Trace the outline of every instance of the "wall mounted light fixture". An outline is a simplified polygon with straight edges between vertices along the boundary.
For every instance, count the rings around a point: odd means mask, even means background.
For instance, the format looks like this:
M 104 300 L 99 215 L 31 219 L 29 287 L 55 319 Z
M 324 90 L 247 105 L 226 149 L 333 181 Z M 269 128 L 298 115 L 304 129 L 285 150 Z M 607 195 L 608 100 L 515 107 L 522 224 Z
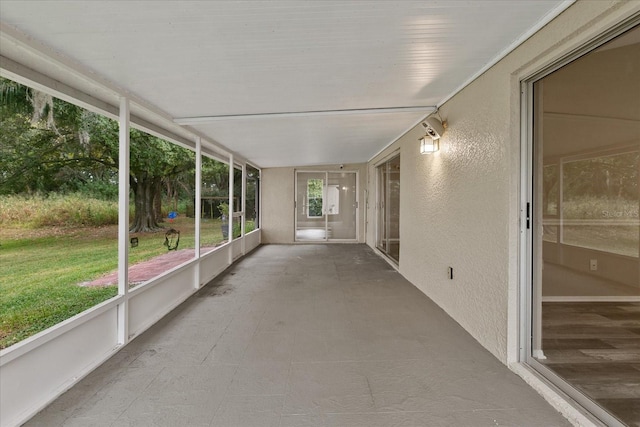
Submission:
M 421 124 L 425 129 L 426 135 L 420 138 L 420 153 L 424 154 L 432 153 L 439 150 L 439 140 L 444 132 L 444 127 L 440 119 L 432 115 L 431 115 Z
M 420 153 L 423 154 L 434 153 L 432 152 L 438 151 L 439 147 L 439 139 L 433 139 L 429 136 L 425 136 L 421 138 L 420 139 Z

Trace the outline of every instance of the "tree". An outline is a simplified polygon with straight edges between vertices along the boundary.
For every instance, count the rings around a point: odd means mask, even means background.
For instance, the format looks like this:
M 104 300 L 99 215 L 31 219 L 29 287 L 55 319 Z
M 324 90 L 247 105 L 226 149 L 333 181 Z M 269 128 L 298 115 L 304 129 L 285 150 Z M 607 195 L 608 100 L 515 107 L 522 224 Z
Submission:
M 0 134 L 0 194 L 15 193 L 40 193 L 76 191 L 88 185 L 92 188 L 103 186 L 117 187 L 117 174 L 119 161 L 118 122 L 5 79 L 0 79 L 0 122 L 2 130 Z M 189 150 L 132 128 L 130 136 L 130 184 L 134 199 L 135 209 L 134 219 L 130 227 L 131 232 L 152 231 L 160 230 L 162 194 L 164 188 L 175 201 L 182 194 L 186 193 L 190 198 L 194 184 L 195 154 Z
M 82 141 L 80 131 L 82 108 L 61 101 L 54 103 L 52 97 L 9 80 L 0 78 L 0 126 L 2 130 L 0 137 L 0 193 L 45 193 L 59 190 L 62 185 L 73 186 L 76 182 L 73 178 L 73 170 L 78 169 L 78 164 L 85 161 L 85 155 L 80 153 L 83 149 L 78 150 L 78 143 Z
M 195 167 L 195 153 L 132 128 L 130 143 L 130 185 L 134 198 L 135 212 L 133 221 L 130 225 L 130 232 L 141 232 L 156 231 L 163 229 L 158 223 L 162 217 L 156 206 L 161 205 L 162 185 L 189 172 L 192 174 Z
M 229 166 L 225 163 L 203 156 L 202 163 L 202 196 L 224 196 L 228 197 L 229 170 Z
M 154 232 L 163 229 L 159 224 L 161 220 L 161 210 L 157 207 L 161 206 L 163 186 L 170 189 L 177 188 L 172 193 L 173 197 L 177 197 L 178 188 L 188 189 L 190 185 L 184 181 L 190 181 L 188 176 L 193 174 L 195 167 L 195 153 L 136 129 L 130 129 L 130 167 L 129 180 L 130 188 L 134 198 L 134 218 L 130 226 L 130 232 Z M 100 146 L 113 157 L 117 158 L 118 130 L 118 123 L 96 115 L 89 130 L 91 144 Z
M 638 200 L 638 167 L 640 160 L 640 153 L 636 151 L 629 153 L 603 156 L 568 162 L 564 163 L 563 192 L 566 199 L 586 197 L 597 197 L 611 199 L 619 199 Z

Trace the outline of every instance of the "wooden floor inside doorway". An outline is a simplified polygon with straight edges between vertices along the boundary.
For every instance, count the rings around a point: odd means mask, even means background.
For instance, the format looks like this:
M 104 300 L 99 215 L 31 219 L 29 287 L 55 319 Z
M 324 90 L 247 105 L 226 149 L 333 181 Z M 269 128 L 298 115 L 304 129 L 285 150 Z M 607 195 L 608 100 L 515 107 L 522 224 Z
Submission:
M 631 426 L 640 427 L 640 302 L 615 303 L 611 302 L 544 302 L 543 307 L 543 350 L 547 360 L 540 360 L 560 376 L 579 389 L 623 422 Z

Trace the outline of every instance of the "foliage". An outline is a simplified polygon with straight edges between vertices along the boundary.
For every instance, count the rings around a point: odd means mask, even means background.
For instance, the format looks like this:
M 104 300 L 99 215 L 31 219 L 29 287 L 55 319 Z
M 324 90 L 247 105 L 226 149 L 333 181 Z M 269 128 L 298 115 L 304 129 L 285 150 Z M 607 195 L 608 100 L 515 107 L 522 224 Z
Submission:
M 90 197 L 115 200 L 117 193 L 119 145 L 119 125 L 115 121 L 5 79 L 0 79 L 0 125 L 3 131 L 0 135 L 0 194 L 21 194 L 82 192 Z M 180 199 L 192 199 L 195 182 L 195 154 L 189 150 L 155 137 L 136 129 L 130 129 L 130 185 L 135 201 L 135 214 L 131 232 L 159 230 L 163 199 L 177 207 Z M 221 167 L 214 165 L 219 173 Z
M 323 215 L 322 211 L 323 203 L 323 179 L 309 179 L 307 182 L 308 210 L 308 217 L 319 217 Z
M 605 197 L 586 196 L 579 198 L 575 198 L 565 201 L 562 205 L 564 219 L 629 219 L 638 218 L 638 200 L 635 201 L 621 198 L 616 198 L 610 199 Z
M 224 220 L 229 218 L 229 204 L 225 202 L 218 204 L 218 209 L 222 216 Z
M 195 182 L 195 153 L 189 150 L 139 131 L 132 130 L 131 134 L 130 157 L 130 185 L 134 196 L 135 208 L 135 216 L 130 228 L 130 232 L 155 231 L 160 228 L 158 223 L 162 215 L 162 197 L 163 188 L 168 200 L 173 200 L 173 209 L 178 210 L 178 200 L 187 198 L 191 201 Z
M 563 190 L 567 198 L 572 198 L 588 196 L 629 199 L 638 201 L 638 163 L 640 159 L 640 152 L 633 153 L 605 156 L 564 163 Z
M 260 189 L 260 171 L 247 164 L 246 170 L 247 176 L 245 210 L 247 221 L 257 219 L 257 208 L 256 204 L 260 197 L 259 193 Z
M 323 201 L 322 198 L 316 199 L 311 199 L 311 197 L 308 201 L 308 216 L 311 217 L 320 217 L 323 215 L 322 212 Z
M 563 175 L 562 185 L 563 203 L 572 200 L 601 199 L 634 201 L 637 205 L 638 195 L 638 165 L 640 161 L 640 152 L 636 151 L 628 153 L 612 155 L 607 155 L 579 160 L 564 161 L 562 165 Z M 558 197 L 559 174 L 559 165 L 554 163 L 544 166 L 543 180 L 545 211 L 547 211 L 546 204 L 554 201 Z
M 32 127 L 28 117 L 20 115 L 10 116 L 3 114 L 0 118 L 0 126 L 3 130 L 0 134 L 0 194 L 10 194 L 44 192 L 56 190 L 61 185 L 57 177 L 60 170 L 56 164 L 58 159 L 54 152 L 52 141 L 56 138 L 52 131 Z
M 77 186 L 77 194 L 80 194 L 85 197 L 111 201 L 117 201 L 118 199 L 119 188 L 114 176 L 114 180 L 93 180 L 82 183 Z
M 130 129 L 130 187 L 134 196 L 135 214 L 130 232 L 155 231 L 161 228 L 158 223 L 162 217 L 163 188 L 166 200 L 172 200 L 176 210 L 179 198 L 191 197 L 195 183 L 195 154 L 191 151 L 136 129 Z M 118 155 L 118 123 L 97 115 L 93 115 L 87 118 L 86 124 L 91 146 L 99 150 L 101 156 L 116 162 Z
M 241 223 L 238 221 L 234 221 L 232 226 L 233 232 L 233 238 L 235 239 L 240 238 L 242 234 L 241 231 Z M 245 234 L 247 234 L 252 231 L 255 230 L 255 221 L 251 221 L 247 220 L 246 222 L 245 220 Z
M 26 116 L 30 115 L 33 109 L 31 102 L 29 100 L 29 88 L 11 80 L 0 77 L 0 108 L 3 116 L 6 114 L 16 114 Z
M 83 127 L 84 117 L 89 113 L 77 106 L 54 99 L 50 96 L 5 79 L 0 79 L 0 126 L 2 130 L 0 137 L 0 194 L 10 194 L 75 190 L 75 185 L 96 176 L 90 172 L 97 168 L 89 166 L 97 164 L 93 154 L 86 146 L 87 134 Z
M 91 226 L 98 227 L 118 223 L 118 206 L 117 202 L 102 200 L 88 197 L 82 193 L 67 195 L 60 195 L 52 194 L 48 196 L 37 195 L 29 196 L 0 196 L 0 224 L 5 227 L 35 228 L 53 226 L 69 227 L 78 226 Z
M 229 167 L 227 164 L 203 155 L 202 162 L 202 168 L 201 172 L 202 182 L 202 196 L 224 197 L 228 197 L 229 183 Z

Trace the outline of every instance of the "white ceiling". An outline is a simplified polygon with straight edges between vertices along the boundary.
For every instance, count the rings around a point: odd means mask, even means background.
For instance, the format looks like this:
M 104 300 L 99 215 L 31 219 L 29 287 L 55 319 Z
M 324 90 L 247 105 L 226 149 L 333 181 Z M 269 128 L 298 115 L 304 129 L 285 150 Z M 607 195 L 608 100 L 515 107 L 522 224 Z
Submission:
M 563 0 L 421 1 L 343 1 L 20 1 L 4 0 L 0 2 L 0 17 L 4 30 L 16 30 L 32 49 L 0 38 L 0 54 L 86 92 L 90 83 L 66 76 L 70 67 L 119 89 L 169 117 L 262 167 L 315 165 L 365 162 L 417 123 L 451 95 L 572 2 Z M 35 59 L 33 46 L 66 59 L 67 68 Z M 98 88 L 89 93 L 112 103 Z

